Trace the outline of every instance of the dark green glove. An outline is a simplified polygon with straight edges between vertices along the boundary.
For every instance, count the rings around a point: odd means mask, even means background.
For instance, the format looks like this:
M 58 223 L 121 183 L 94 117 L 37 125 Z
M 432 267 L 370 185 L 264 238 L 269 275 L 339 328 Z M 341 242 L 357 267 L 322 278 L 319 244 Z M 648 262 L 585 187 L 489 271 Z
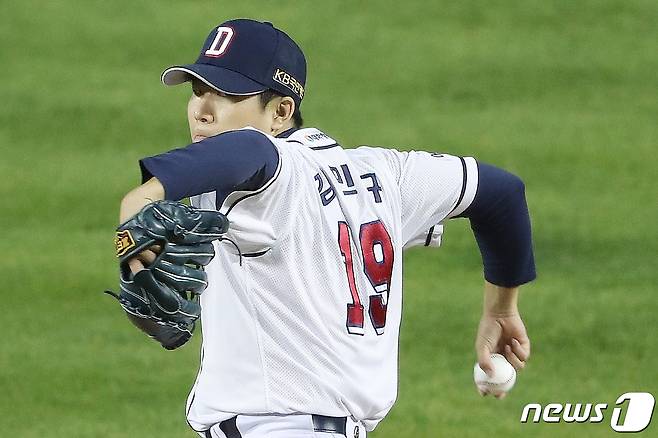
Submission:
M 209 243 L 221 237 L 228 229 L 229 223 L 226 216 L 216 211 L 197 209 L 175 201 L 164 200 L 151 203 L 143 208 L 140 212 L 118 227 L 115 240 L 117 256 L 122 264 L 139 253 L 155 244 L 172 243 L 182 245 L 198 245 L 202 243 Z
M 156 280 L 169 285 L 180 293 L 189 292 L 196 294 L 200 294 L 207 286 L 207 277 L 205 272 L 200 267 L 208 264 L 215 255 L 214 248 L 212 243 L 201 243 L 194 245 L 183 245 L 171 243 L 166 243 L 160 254 L 156 259 L 149 267 Z
M 195 209 L 178 202 L 168 201 L 159 201 L 148 205 L 132 218 L 118 227 L 115 241 L 120 264 L 120 293 L 106 292 L 116 297 L 132 323 L 167 349 L 171 350 L 182 346 L 192 335 L 196 321 L 200 315 L 198 296 L 207 286 L 207 277 L 202 268 L 211 261 L 215 254 L 212 241 L 218 239 L 228 230 L 229 223 L 227 217 L 218 212 Z M 145 269 L 135 274 L 128 268 L 128 260 L 154 245 L 159 245 L 161 250 L 155 261 Z

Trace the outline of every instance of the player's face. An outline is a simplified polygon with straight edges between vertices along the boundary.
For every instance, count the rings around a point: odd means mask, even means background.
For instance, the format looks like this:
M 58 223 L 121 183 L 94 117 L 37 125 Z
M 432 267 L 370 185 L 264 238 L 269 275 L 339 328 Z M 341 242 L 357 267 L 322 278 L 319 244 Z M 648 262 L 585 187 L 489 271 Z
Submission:
M 247 126 L 251 126 L 267 133 L 271 133 L 272 117 L 264 108 L 258 95 L 252 96 L 232 96 L 216 91 L 200 81 L 194 80 L 192 84 L 192 95 L 188 103 L 188 120 L 192 142 L 198 142 L 207 137 L 213 136 L 226 131 L 242 128 Z

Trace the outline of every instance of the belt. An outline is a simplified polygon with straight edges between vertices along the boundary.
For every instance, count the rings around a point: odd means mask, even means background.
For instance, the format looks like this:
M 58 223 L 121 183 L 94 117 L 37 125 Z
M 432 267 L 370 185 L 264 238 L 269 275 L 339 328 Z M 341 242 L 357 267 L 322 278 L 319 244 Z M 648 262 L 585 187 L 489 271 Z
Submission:
M 333 417 L 317 415 L 312 415 L 312 420 L 315 432 L 326 432 L 339 434 L 346 435 L 346 417 Z
M 317 415 L 311 415 L 314 429 L 315 432 L 325 432 L 346 435 L 346 417 L 333 417 Z M 241 438 L 242 436 L 238 430 L 236 424 L 237 416 L 219 423 L 220 430 L 229 438 Z M 210 431 L 205 431 L 206 437 L 211 437 Z

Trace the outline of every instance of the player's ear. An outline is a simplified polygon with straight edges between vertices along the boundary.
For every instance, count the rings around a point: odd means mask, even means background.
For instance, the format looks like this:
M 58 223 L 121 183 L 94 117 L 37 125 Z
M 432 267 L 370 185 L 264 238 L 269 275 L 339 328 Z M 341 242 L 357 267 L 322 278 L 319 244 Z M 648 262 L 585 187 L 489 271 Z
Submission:
M 276 132 L 287 126 L 292 119 L 295 109 L 295 102 L 290 96 L 284 96 L 284 97 L 272 99 L 269 103 L 273 105 L 272 112 L 272 131 Z

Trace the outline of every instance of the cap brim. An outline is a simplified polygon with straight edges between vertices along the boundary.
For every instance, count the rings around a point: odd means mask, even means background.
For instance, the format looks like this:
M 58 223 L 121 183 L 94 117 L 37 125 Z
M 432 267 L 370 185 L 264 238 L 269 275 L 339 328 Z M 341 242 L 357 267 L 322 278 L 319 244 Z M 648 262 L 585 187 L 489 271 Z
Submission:
M 174 86 L 189 81 L 193 78 L 197 78 L 211 87 L 226 94 L 237 95 L 252 95 L 259 94 L 269 88 L 241 74 L 227 69 L 211 65 L 201 64 L 188 64 L 190 65 L 174 66 L 169 68 L 164 71 L 161 76 L 161 80 L 165 85 Z

